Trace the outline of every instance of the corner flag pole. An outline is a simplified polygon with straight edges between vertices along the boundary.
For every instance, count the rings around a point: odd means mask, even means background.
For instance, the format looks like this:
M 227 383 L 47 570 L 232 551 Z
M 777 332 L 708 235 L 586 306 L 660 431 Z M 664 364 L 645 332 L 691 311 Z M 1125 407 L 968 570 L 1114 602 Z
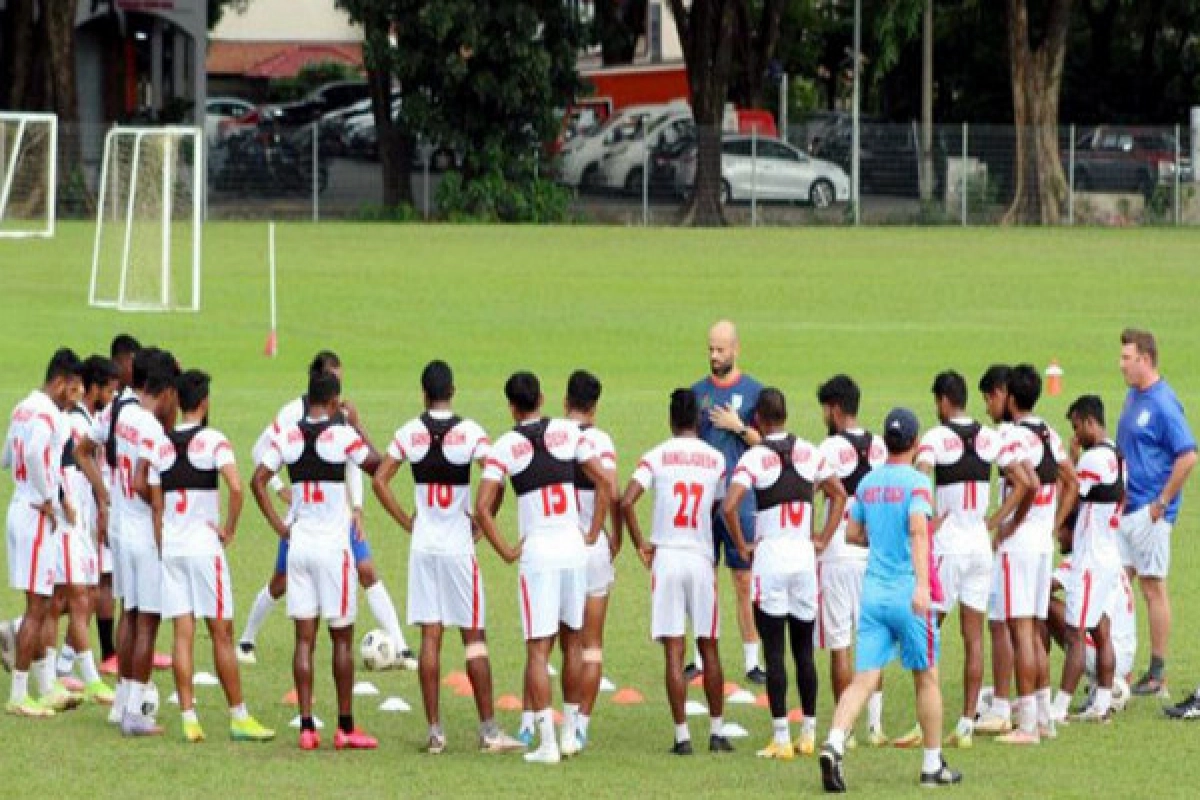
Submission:
M 264 356 L 272 358 L 276 356 L 278 344 L 277 337 L 276 271 L 275 225 L 273 221 L 269 223 L 268 234 L 269 260 L 269 290 L 270 328 L 264 351 Z

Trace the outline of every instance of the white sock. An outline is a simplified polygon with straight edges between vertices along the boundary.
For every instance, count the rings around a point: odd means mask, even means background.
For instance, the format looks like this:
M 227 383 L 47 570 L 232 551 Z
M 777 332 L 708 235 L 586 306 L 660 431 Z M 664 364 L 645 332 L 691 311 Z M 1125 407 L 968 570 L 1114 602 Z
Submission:
M 991 712 L 1005 720 L 1010 720 L 1012 712 L 1010 703 L 1008 699 L 994 698 L 991 705 Z
M 564 703 L 563 707 L 564 721 L 571 721 L 572 723 L 577 719 L 579 712 L 579 703 Z
M 197 712 L 193 709 L 184 710 L 181 715 L 184 723 L 199 723 Z
M 804 735 L 815 735 L 816 725 L 816 717 L 805 717 L 801 724 L 801 730 Z
M 926 773 L 932 773 L 940 770 L 942 765 L 941 748 L 923 749 L 923 762 L 922 771 Z
M 1102 714 L 1107 712 L 1111 708 L 1112 700 L 1112 688 L 1097 687 L 1093 703 L 1093 707 L 1097 712 Z
M 237 721 L 242 721 L 248 718 L 249 714 L 244 703 L 234 706 L 230 708 L 230 715 L 232 720 Z
M 546 748 L 552 748 L 557 749 L 556 739 L 555 741 L 553 715 L 551 709 L 544 709 L 544 710 L 536 712 L 535 717 L 540 738 L 539 749 Z
M 759 666 L 759 647 L 758 643 L 743 643 L 745 670 L 747 674 Z
M 883 691 L 877 691 L 872 693 L 867 704 L 868 729 L 871 731 L 879 731 L 882 727 L 883 699 Z
M 580 713 L 576 715 L 575 722 L 577 731 L 586 739 L 587 739 L 590 722 L 590 715 Z
M 957 725 L 956 732 L 961 736 L 969 736 L 973 735 L 974 729 L 974 721 L 967 717 L 961 717 Z
M 65 643 L 59 653 L 56 668 L 58 675 L 68 675 L 72 672 L 77 654 L 70 644 Z
M 32 662 L 30 671 L 37 683 L 39 694 L 44 696 L 50 692 L 53 686 L 53 681 L 47 680 L 46 659 L 41 659 L 36 661 Z M 50 662 L 52 670 L 54 662 Z
M 690 731 L 688 726 L 686 723 L 683 723 L 675 725 L 675 739 L 676 743 L 690 741 Z
M 772 720 L 772 724 L 775 743 L 783 745 L 790 743 L 791 740 L 788 720 L 785 716 L 784 718 L 776 718 Z
M 1025 696 L 1023 697 L 1018 697 L 1016 702 L 1017 710 L 1017 720 L 1018 728 L 1024 732 L 1037 735 L 1037 705 L 1035 696 Z
M 840 729 L 830 728 L 826 742 L 840 755 L 844 755 L 846 736 L 846 731 Z
M 533 732 L 535 729 L 535 717 L 534 712 L 526 710 L 522 712 L 520 726 L 519 730 Z
M 397 654 L 409 649 L 402 631 L 393 602 L 381 579 L 365 591 L 365 595 L 372 613 L 392 639 L 396 647 Z
M 719 716 L 712 716 L 710 719 L 710 735 L 715 736 L 719 736 L 723 735 L 722 733 L 724 725 L 723 717 Z
M 95 664 L 94 656 L 91 650 L 78 654 L 77 660 L 80 665 L 80 673 L 86 685 L 101 680 Z
M 125 709 L 127 713 L 140 715 L 142 712 L 142 707 L 147 684 L 131 680 L 128 683 L 128 689 Z
M 703 671 L 703 659 L 697 642 L 694 641 L 694 655 L 693 662 L 698 670 Z M 1200 693 L 1200 687 L 1196 690 Z
M 1051 709 L 1052 714 L 1056 717 L 1063 717 L 1067 714 L 1072 696 L 1059 689 L 1052 702 Z
M 246 625 L 239 641 L 251 644 L 255 643 L 259 631 L 277 602 L 275 598 L 271 597 L 268 587 L 263 587 L 255 598 L 247 619 Z
M 1035 694 L 1038 725 L 1048 725 L 1051 720 L 1051 691 L 1049 687 L 1045 687 L 1037 690 Z
M 44 677 L 46 684 L 49 688 L 48 690 L 52 690 L 57 684 L 58 678 L 56 669 L 57 663 L 57 657 L 54 648 L 47 648 L 46 652 L 46 656 L 43 662 Z
M 15 704 L 20 703 L 25 700 L 28 694 L 28 672 L 18 671 L 12 672 L 12 679 L 10 691 L 10 702 Z
M 119 715 L 126 707 L 128 699 L 129 687 L 129 682 L 127 679 L 119 678 L 116 686 L 114 698 L 113 709 Z

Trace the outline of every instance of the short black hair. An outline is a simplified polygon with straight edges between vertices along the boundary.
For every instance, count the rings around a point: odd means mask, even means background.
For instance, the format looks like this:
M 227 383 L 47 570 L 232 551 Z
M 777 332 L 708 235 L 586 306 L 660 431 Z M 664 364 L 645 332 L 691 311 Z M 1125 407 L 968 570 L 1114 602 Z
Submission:
M 504 390 L 507 400 L 518 412 L 529 413 L 537 410 L 541 396 L 540 380 L 530 371 L 517 371 L 506 381 Z
M 55 351 L 48 364 L 45 374 L 45 382 L 50 383 L 57 379 L 62 378 L 82 377 L 82 363 L 77 354 L 71 348 L 63 347 Z
M 450 400 L 454 393 L 453 373 L 450 367 L 444 360 L 433 360 L 428 363 L 423 370 L 420 378 L 422 389 L 429 402 L 445 402 Z
M 1037 369 L 1029 363 L 1014 366 L 1008 375 L 1007 386 L 1009 396 L 1019 411 L 1031 413 L 1040 397 L 1042 385 L 1041 377 Z
M 817 391 L 817 398 L 820 405 L 837 407 L 847 414 L 854 415 L 858 414 L 861 395 L 860 389 L 854 380 L 846 375 L 840 374 L 833 377 L 820 386 Z
M 307 394 L 307 398 L 310 404 L 323 404 L 328 403 L 338 396 L 341 390 L 340 380 L 331 372 L 315 371 L 310 373 Z
M 567 383 L 566 398 L 568 409 L 589 412 L 597 406 L 602 392 L 602 384 L 596 376 L 585 370 L 576 370 L 570 376 Z
M 317 353 L 310 363 L 308 368 L 309 376 L 316 374 L 332 371 L 341 367 L 341 362 L 338 356 L 333 352 L 329 350 L 322 350 Z
M 144 390 L 150 367 L 162 351 L 154 346 L 148 346 L 139 349 L 133 356 L 131 375 L 131 385 L 134 390 Z
M 1082 395 L 1071 404 L 1066 415 L 1068 420 L 1077 419 L 1081 421 L 1092 419 L 1101 426 L 1105 426 L 1105 411 L 1102 399 L 1096 395 Z
M 98 354 L 94 354 L 88 357 L 83 363 L 82 375 L 85 391 L 91 390 L 94 386 L 103 385 L 118 380 L 118 373 L 115 363 L 110 359 Z
M 200 406 L 209 396 L 209 390 L 211 379 L 208 374 L 200 370 L 193 369 L 182 373 L 177 379 L 175 383 L 179 398 L 180 409 L 185 413 L 197 410 Z
M 783 424 L 787 419 L 786 398 L 782 391 L 773 387 L 761 389 L 756 406 L 756 413 L 763 422 L 774 425 Z
M 170 389 L 175 388 L 175 383 L 181 372 L 179 365 L 175 358 L 170 352 L 159 349 L 153 349 L 145 366 L 146 370 L 143 389 L 149 395 L 156 396 Z M 144 351 L 140 351 L 135 360 L 139 358 Z
M 957 408 L 965 408 L 967 401 L 967 387 L 964 377 L 956 371 L 948 370 L 940 373 L 936 376 L 932 386 L 932 392 L 935 398 L 944 398 Z
M 985 394 L 992 394 L 996 389 L 1006 388 L 1011 369 L 1008 365 L 1000 364 L 994 364 L 989 366 L 980 379 L 978 386 L 979 391 Z
M 677 388 L 671 393 L 669 411 L 672 430 L 687 430 L 696 428 L 699 416 L 699 407 L 695 394 L 692 390 L 684 388 Z
M 110 347 L 110 358 L 114 360 L 124 356 L 135 356 L 142 348 L 139 342 L 131 335 L 124 333 L 119 333 L 112 340 Z

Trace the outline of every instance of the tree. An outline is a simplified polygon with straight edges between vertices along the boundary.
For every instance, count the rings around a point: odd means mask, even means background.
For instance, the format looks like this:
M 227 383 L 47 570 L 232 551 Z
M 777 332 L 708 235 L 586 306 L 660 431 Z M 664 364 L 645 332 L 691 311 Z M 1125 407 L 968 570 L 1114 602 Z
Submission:
M 772 61 L 779 42 L 783 12 L 788 3 L 784 0 L 755 0 L 755 2 L 739 2 L 735 4 L 735 16 L 736 26 L 733 33 L 735 48 L 734 61 L 738 72 L 734 79 L 737 86 L 734 97 L 742 107 L 761 108 L 765 106 L 766 89 Z
M 1058 127 L 1060 94 L 1070 19 L 1072 0 L 1045 0 L 1034 7 L 1039 15 L 1031 20 L 1029 0 L 1007 0 L 1009 52 L 1016 143 L 1015 154 L 1015 185 L 1013 201 L 1004 218 L 1005 223 L 1030 223 L 1055 224 L 1059 222 L 1067 195 L 1067 186 L 1059 151 Z
M 638 39 L 646 34 L 647 0 L 599 0 L 595 4 L 595 17 L 593 25 L 593 38 L 601 47 L 603 66 L 618 66 L 632 63 L 636 53 Z

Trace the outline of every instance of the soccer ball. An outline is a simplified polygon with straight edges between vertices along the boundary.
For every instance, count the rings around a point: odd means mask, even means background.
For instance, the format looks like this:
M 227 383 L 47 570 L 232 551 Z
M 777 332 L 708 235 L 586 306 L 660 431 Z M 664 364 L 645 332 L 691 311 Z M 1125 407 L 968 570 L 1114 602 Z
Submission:
M 394 663 L 396 656 L 396 650 L 395 645 L 388 634 L 382 630 L 377 629 L 369 632 L 361 639 L 360 652 L 365 669 L 374 671 L 387 669 Z
M 153 682 L 149 682 L 144 693 L 141 710 L 144 715 L 151 717 L 156 717 L 160 706 L 160 697 L 156 686 Z

